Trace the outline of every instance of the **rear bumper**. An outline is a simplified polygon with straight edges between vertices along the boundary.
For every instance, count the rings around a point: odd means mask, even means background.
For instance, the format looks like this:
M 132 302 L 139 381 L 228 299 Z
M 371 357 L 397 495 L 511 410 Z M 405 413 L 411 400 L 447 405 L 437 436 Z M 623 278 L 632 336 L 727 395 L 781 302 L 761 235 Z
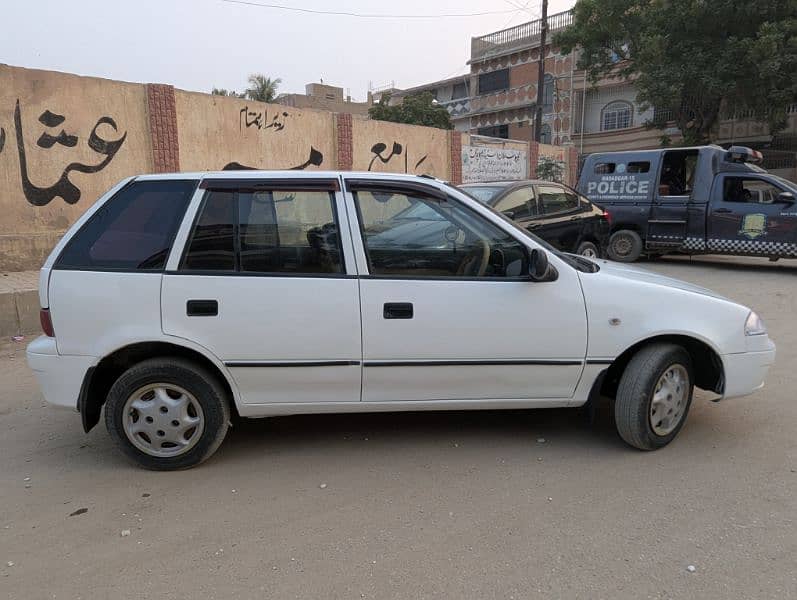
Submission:
M 770 342 L 767 350 L 722 355 L 725 377 L 725 387 L 722 399 L 746 396 L 751 394 L 764 386 L 764 380 L 769 370 L 770 366 L 774 363 L 776 354 L 774 343 Z
M 44 336 L 40 336 L 30 343 L 26 352 L 27 361 L 37 380 L 46 401 L 52 405 L 77 410 L 78 399 L 87 370 L 96 362 L 96 357 L 84 356 L 69 356 L 57 354 L 55 339 Z

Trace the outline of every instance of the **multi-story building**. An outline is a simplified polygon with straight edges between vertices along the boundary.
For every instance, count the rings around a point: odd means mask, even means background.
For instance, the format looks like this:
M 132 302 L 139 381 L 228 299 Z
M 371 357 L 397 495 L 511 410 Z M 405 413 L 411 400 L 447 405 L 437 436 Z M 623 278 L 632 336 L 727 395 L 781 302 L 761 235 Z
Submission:
M 577 53 L 565 54 L 550 41 L 555 33 L 572 23 L 572 13 L 568 11 L 548 16 L 548 36 L 544 51 L 543 119 L 541 141 L 557 145 L 573 144 L 582 155 L 600 151 L 659 148 L 665 139 L 676 144 L 682 140 L 680 132 L 665 112 L 639 105 L 633 80 L 608 76 L 593 84 L 577 66 Z M 503 138 L 526 140 L 534 139 L 540 45 L 541 19 L 471 39 L 469 90 L 470 111 L 458 117 L 468 121 L 467 130 L 473 133 Z M 721 114 L 713 139 L 716 143 L 749 145 L 764 152 L 765 167 L 787 177 L 797 178 L 797 104 L 790 108 L 787 128 L 774 136 L 770 135 L 767 125 L 752 119 L 750 114 Z M 664 123 L 664 129 L 652 128 L 650 122 Z
M 406 89 L 397 89 L 393 87 L 384 90 L 372 91 L 370 96 L 377 102 L 383 94 L 390 93 L 390 105 L 401 103 L 406 96 L 429 92 L 433 95 L 434 99 L 448 110 L 455 129 L 462 131 L 469 131 L 470 95 L 470 74 L 466 74 Z

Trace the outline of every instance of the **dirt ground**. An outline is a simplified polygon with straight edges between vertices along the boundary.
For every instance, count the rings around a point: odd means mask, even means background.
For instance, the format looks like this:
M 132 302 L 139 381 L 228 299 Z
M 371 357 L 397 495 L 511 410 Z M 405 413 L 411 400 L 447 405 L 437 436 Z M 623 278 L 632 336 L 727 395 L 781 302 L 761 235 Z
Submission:
M 507 598 L 797 598 L 797 401 L 794 390 L 797 357 L 797 262 L 682 258 L 661 260 L 641 266 L 706 286 L 755 308 L 765 319 L 779 352 L 765 388 L 751 397 L 714 404 L 699 393 L 679 440 L 659 452 L 643 453 L 626 448 L 606 422 L 591 427 L 573 410 L 292 417 L 246 422 L 235 427 L 216 456 L 200 468 L 180 473 L 153 473 L 134 468 L 115 450 L 103 426 L 83 435 L 77 413 L 47 408 L 24 361 L 24 343 L 0 345 L 0 599 L 196 598 L 200 599 L 311 598 Z

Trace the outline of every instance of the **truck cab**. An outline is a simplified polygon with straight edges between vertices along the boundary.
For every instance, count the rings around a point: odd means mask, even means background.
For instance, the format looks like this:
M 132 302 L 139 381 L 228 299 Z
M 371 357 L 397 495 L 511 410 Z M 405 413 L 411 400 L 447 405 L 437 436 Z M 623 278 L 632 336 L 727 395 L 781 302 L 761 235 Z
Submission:
M 585 159 L 577 190 L 610 214 L 612 227 L 606 254 L 615 261 L 633 262 L 643 254 L 652 256 L 675 252 L 694 254 L 706 253 L 755 256 L 766 256 L 772 259 L 797 257 L 797 184 L 769 173 L 757 165 L 762 158 L 760 153 L 738 145 L 727 149 L 712 146 L 591 154 Z

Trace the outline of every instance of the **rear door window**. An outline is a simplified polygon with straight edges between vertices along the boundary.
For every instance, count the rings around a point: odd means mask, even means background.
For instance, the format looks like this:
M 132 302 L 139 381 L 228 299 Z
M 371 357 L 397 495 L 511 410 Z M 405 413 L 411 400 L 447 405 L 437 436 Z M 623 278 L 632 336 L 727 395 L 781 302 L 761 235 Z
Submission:
M 162 180 L 133 181 L 107 201 L 69 241 L 56 262 L 54 268 L 90 270 L 153 271 L 163 270 L 175 236 L 198 181 Z
M 577 195 L 569 190 L 555 185 L 541 185 L 537 187 L 542 213 L 546 215 L 569 211 L 579 208 L 579 199 Z
M 537 215 L 537 207 L 533 187 L 531 186 L 524 186 L 511 192 L 496 202 L 494 209 L 505 214 L 511 218 L 515 219 L 532 217 Z
M 199 271 L 240 272 L 270 274 L 304 274 L 309 275 L 343 273 L 344 268 L 334 204 L 334 194 L 328 191 L 254 190 L 210 190 L 205 197 L 184 255 L 181 271 Z

